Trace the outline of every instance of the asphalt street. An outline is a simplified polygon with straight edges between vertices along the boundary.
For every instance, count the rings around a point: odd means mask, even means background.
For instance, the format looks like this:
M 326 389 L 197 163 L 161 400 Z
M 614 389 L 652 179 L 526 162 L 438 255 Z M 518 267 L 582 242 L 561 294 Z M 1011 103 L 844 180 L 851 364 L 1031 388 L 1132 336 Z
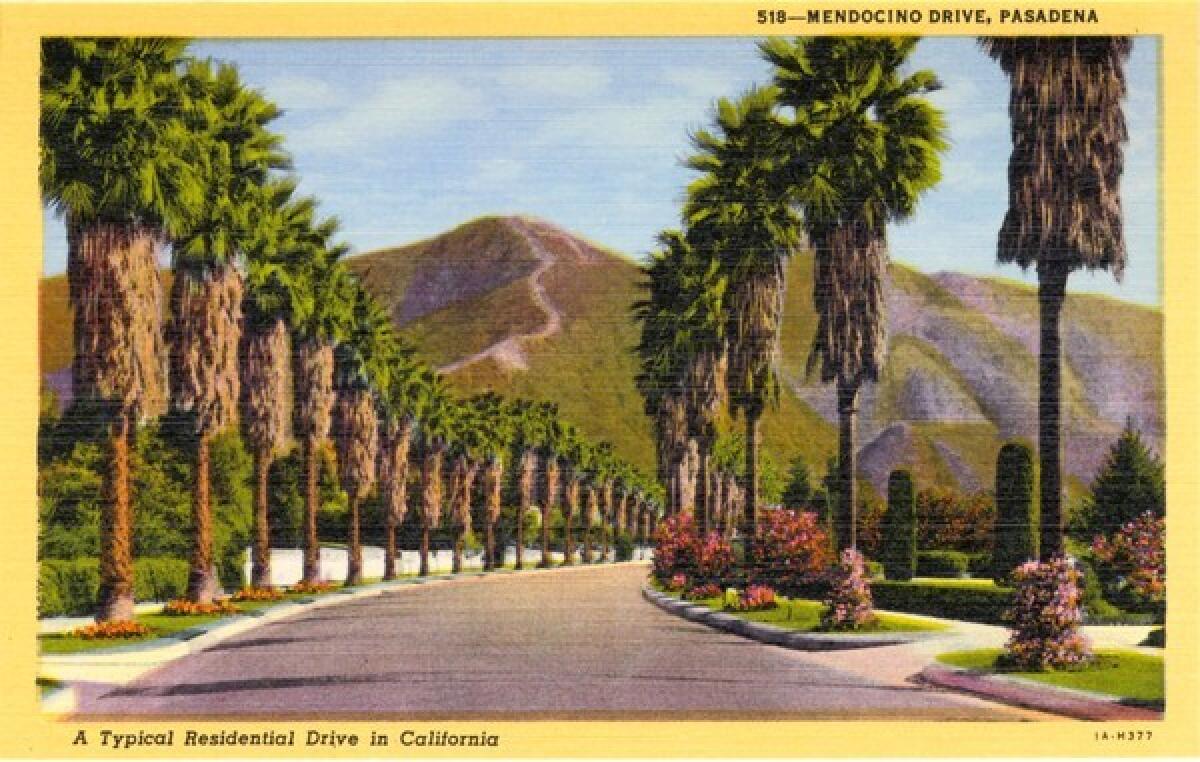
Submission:
M 509 717 L 516 719 L 703 718 L 1028 720 L 1030 713 L 885 677 L 838 668 L 836 659 L 764 645 L 679 619 L 644 601 L 639 591 L 648 569 L 642 565 L 606 565 L 533 574 L 497 575 L 415 587 L 314 610 L 262 626 L 167 665 L 127 685 L 80 685 L 77 716 L 184 716 L 196 718 Z

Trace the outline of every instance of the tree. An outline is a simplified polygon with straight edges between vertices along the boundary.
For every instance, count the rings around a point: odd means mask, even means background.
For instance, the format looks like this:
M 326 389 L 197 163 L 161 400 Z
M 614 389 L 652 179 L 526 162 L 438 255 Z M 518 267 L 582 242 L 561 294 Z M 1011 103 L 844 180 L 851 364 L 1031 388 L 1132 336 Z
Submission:
M 397 351 L 390 316 L 362 287 L 355 286 L 347 338 L 335 349 L 335 379 L 336 400 L 333 413 L 333 434 L 337 449 L 340 480 L 348 498 L 349 518 L 347 550 L 348 560 L 346 586 L 359 585 L 362 579 L 361 512 L 362 503 L 374 490 L 377 479 L 377 463 L 379 452 L 379 420 L 377 402 L 378 391 L 388 387 L 388 363 Z
M 82 416 L 99 422 L 105 430 L 107 463 L 103 473 L 98 621 L 125 621 L 133 619 L 132 518 L 130 486 L 130 441 L 136 424 L 163 413 L 166 401 L 166 379 L 161 327 L 163 299 L 157 257 L 160 246 L 185 230 L 205 197 L 193 162 L 195 137 L 182 122 L 184 96 L 180 74 L 188 41 L 156 38 L 46 38 L 41 50 L 40 183 L 43 198 L 66 222 L 68 250 L 67 274 L 73 314 L 72 403 Z
M 883 549 L 881 559 L 887 578 L 897 580 L 909 580 L 915 575 L 917 559 L 917 525 L 916 498 L 912 475 L 908 470 L 895 470 L 889 475 L 887 507 L 882 543 Z
M 811 472 L 807 463 L 802 455 L 795 455 L 790 463 L 788 473 L 788 481 L 782 496 L 782 505 L 793 510 L 805 510 L 813 500 L 814 494 Z
M 1147 513 L 1160 518 L 1165 514 L 1165 484 L 1163 463 L 1146 445 L 1131 420 L 1127 420 L 1124 429 L 1111 447 L 1101 468 L 1091 486 L 1091 498 L 1086 503 L 1090 520 L 1088 530 L 1106 535 Z
M 269 476 L 273 461 L 287 446 L 291 433 L 291 404 L 293 396 L 291 327 L 294 316 L 305 312 L 304 255 L 296 240 L 311 226 L 314 203 L 311 198 L 292 200 L 295 182 L 273 182 L 261 188 L 257 211 L 262 221 L 246 248 L 247 272 L 242 308 L 244 319 L 239 361 L 241 376 L 240 416 L 244 435 L 254 457 L 255 481 L 255 533 L 252 551 L 252 586 L 263 589 L 271 584 L 270 558 L 271 530 L 269 516 Z
M 1018 566 L 1039 557 L 1039 516 L 1036 491 L 1037 478 L 1032 450 L 1025 444 L 1018 442 L 1008 442 L 1000 449 L 997 460 L 995 493 L 996 515 L 992 553 L 992 574 L 997 583 L 1007 583 Z
M 981 37 L 984 51 L 997 61 L 1010 80 L 1009 108 L 1013 149 L 1009 164 L 1009 206 L 998 236 L 998 261 L 1037 269 L 1040 326 L 1038 434 L 1042 559 L 1051 559 L 1064 553 L 1065 514 L 1062 507 L 1061 366 L 1060 322 L 1069 273 L 1080 268 L 1110 270 L 1120 279 L 1126 258 L 1119 188 L 1127 130 L 1121 104 L 1127 90 L 1123 68 L 1132 46 L 1130 37 L 1060 37 Z
M 338 260 L 346 251 L 345 247 L 332 244 L 332 238 L 337 229 L 337 220 L 329 218 L 313 228 L 304 239 L 311 252 L 310 265 L 305 283 L 308 290 L 305 301 L 311 308 L 297 318 L 294 340 L 293 370 L 295 389 L 295 434 L 302 444 L 304 454 L 305 516 L 303 582 L 318 583 L 320 575 L 320 547 L 317 529 L 317 514 L 320 503 L 319 474 L 319 456 L 329 437 L 336 394 L 334 388 L 334 346 L 344 337 L 353 299 L 353 284 L 348 271 Z
M 427 370 L 424 377 L 428 391 L 428 400 L 419 430 L 421 453 L 421 481 L 422 489 L 420 519 L 421 535 L 419 552 L 420 556 L 419 576 L 426 576 L 430 573 L 429 556 L 431 530 L 441 523 L 443 488 L 442 468 L 448 441 L 454 430 L 454 407 L 438 375 L 433 370 Z
M 428 400 L 425 368 L 412 359 L 412 348 L 400 344 L 389 359 L 390 366 L 381 407 L 380 466 L 380 485 L 385 537 L 384 580 L 394 579 L 396 575 L 396 530 L 403 522 L 408 509 L 407 496 L 410 452 L 415 431 Z
M 792 111 L 793 118 L 782 129 L 786 159 L 781 171 L 789 185 L 790 197 L 802 210 L 804 229 L 815 253 L 814 300 L 818 320 L 807 368 L 810 374 L 819 369 L 821 381 L 836 384 L 839 423 L 839 503 L 835 526 L 839 548 L 856 546 L 856 423 L 859 389 L 864 382 L 877 382 L 886 349 L 883 283 L 887 261 L 886 224 L 912 216 L 919 196 L 940 181 L 940 153 L 947 149 L 942 114 L 923 96 L 941 86 L 932 71 L 922 70 L 903 77 L 902 71 L 918 41 L 913 37 L 816 37 L 765 41 L 759 48 L 774 68 L 779 103 Z
M 745 463 L 746 481 L 746 537 L 755 537 L 760 500 L 757 461 L 760 445 L 759 423 L 767 405 L 778 399 L 778 382 L 775 369 L 785 286 L 784 263 L 798 246 L 798 218 L 777 185 L 778 127 L 773 113 L 777 95 L 774 88 L 754 88 L 735 100 L 721 99 L 716 106 L 714 131 L 698 131 L 691 137 L 696 153 L 687 159 L 687 166 L 703 174 L 689 186 L 684 216 L 689 226 L 689 238 L 717 258 L 727 282 L 729 369 L 727 381 L 732 408 L 744 416 L 746 435 Z

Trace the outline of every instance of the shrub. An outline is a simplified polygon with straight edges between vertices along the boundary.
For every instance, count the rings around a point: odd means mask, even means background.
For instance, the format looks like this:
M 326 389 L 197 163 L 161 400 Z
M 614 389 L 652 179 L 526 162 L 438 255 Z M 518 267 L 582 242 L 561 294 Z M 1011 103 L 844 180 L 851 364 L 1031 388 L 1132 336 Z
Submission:
M 689 582 L 687 576 L 681 573 L 676 573 L 662 583 L 665 590 L 669 592 L 680 592 L 687 588 Z
M 1092 532 L 1107 535 L 1147 513 L 1157 517 L 1165 514 L 1165 484 L 1163 463 L 1143 442 L 1139 432 L 1134 428 L 1132 420 L 1127 420 L 1124 430 L 1110 449 L 1106 459 L 1091 486 L 1091 498 L 1087 503 L 1084 523 Z
M 48 559 L 40 561 L 38 581 L 38 617 L 82 615 L 94 613 L 99 587 L 99 566 L 96 558 Z M 167 600 L 181 596 L 186 591 L 188 576 L 188 563 L 184 560 L 169 558 L 139 558 L 134 561 L 134 597 L 139 602 Z
M 1017 568 L 1013 576 L 1016 586 L 1012 607 L 1007 614 L 1012 624 L 1012 633 L 1005 649 L 1003 663 L 1022 669 L 1042 670 L 1073 665 L 1087 661 L 1090 656 L 1089 647 L 1079 628 L 1082 622 L 1082 602 L 1079 571 L 1064 557 L 1045 562 L 1029 561 Z
M 969 567 L 969 559 L 968 554 L 956 551 L 920 551 L 917 558 L 917 576 L 928 577 L 961 578 L 967 575 Z
M 865 575 L 863 558 L 856 550 L 848 548 L 842 552 L 838 562 L 830 571 L 830 584 L 825 601 L 826 607 L 821 616 L 821 628 L 828 630 L 855 630 L 874 620 L 870 582 Z
M 996 482 L 996 522 L 993 540 L 991 576 L 999 583 L 1006 582 L 1014 569 L 1026 561 L 1038 558 L 1040 522 L 1038 505 L 1035 498 L 1036 479 L 1033 453 L 1028 445 L 1018 442 L 1008 442 L 1001 448 L 997 459 Z
M 661 522 L 654 535 L 653 574 L 661 582 L 669 579 L 678 573 L 688 574 L 695 568 L 696 530 L 693 518 L 690 514 L 678 514 Z
M 785 509 L 764 511 L 760 520 L 755 543 L 755 556 L 750 565 L 750 576 L 753 582 L 791 589 L 803 587 L 819 579 L 831 560 L 828 535 L 815 514 L 797 512 Z
M 745 612 L 775 609 L 778 605 L 774 589 L 765 585 L 750 585 L 742 594 L 733 596 L 727 596 L 725 607 L 732 610 Z
M 690 588 L 685 592 L 683 597 L 690 600 L 698 600 L 719 597 L 723 594 L 720 586 L 714 583 L 707 583 Z
M 284 597 L 283 593 L 271 588 L 258 588 L 248 587 L 237 591 L 231 598 L 232 602 L 253 601 L 258 601 L 265 602 L 282 600 Z
M 885 570 L 883 564 L 879 562 L 870 560 L 866 560 L 864 563 L 868 577 L 873 580 L 881 580 L 885 578 Z
M 992 533 L 995 520 L 995 506 L 990 496 L 985 493 L 963 495 L 953 490 L 939 487 L 930 487 L 917 492 L 918 548 L 973 552 L 990 551 L 992 544 Z
M 1097 536 L 1092 543 L 1092 553 L 1114 593 L 1129 599 L 1136 605 L 1158 610 L 1165 602 L 1165 521 L 1148 511 L 1123 526 L 1110 537 Z
M 631 535 L 625 532 L 618 534 L 614 542 L 615 556 L 616 561 L 627 561 L 632 560 L 634 552 L 634 543 Z
M 660 581 L 677 574 L 683 574 L 698 583 L 724 581 L 732 572 L 735 560 L 733 549 L 729 542 L 716 532 L 711 532 L 703 539 L 697 535 L 693 517 L 689 514 L 682 514 L 663 521 L 655 535 L 654 574 Z
M 1004 587 L 993 587 L 981 588 L 960 586 L 940 585 L 936 582 L 917 582 L 877 581 L 872 584 L 872 593 L 875 605 L 882 609 L 996 625 L 1005 624 L 1004 613 L 1011 604 L 1013 589 Z
M 301 581 L 291 585 L 288 589 L 288 593 L 295 594 L 317 594 L 330 592 L 336 588 L 336 584 L 329 582 L 309 582 Z
M 911 472 L 897 469 L 890 474 L 888 484 L 888 498 L 880 556 L 886 577 L 890 579 L 907 580 L 915 576 L 917 565 L 917 524 L 916 503 Z

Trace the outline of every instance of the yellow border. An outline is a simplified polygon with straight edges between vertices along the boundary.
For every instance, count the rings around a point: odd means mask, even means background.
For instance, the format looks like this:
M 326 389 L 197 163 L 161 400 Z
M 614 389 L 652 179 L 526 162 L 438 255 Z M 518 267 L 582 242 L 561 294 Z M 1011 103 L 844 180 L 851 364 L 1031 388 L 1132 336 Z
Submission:
M 586 36 L 764 35 L 768 33 L 1085 34 L 1161 34 L 1163 68 L 1162 240 L 1167 379 L 1170 594 L 1168 668 L 1169 708 L 1164 722 L 1117 727 L 1079 722 L 1028 724 L 829 722 L 438 722 L 437 729 L 500 733 L 504 745 L 481 756 L 970 756 L 1128 756 L 1191 755 L 1199 752 L 1196 542 L 1200 493 L 1194 471 L 1200 444 L 1197 410 L 1198 332 L 1197 140 L 1197 5 L 1182 1 L 1167 3 L 1087 3 L 1099 11 L 1100 23 L 1084 27 L 943 25 L 920 27 L 761 27 L 753 21 L 756 8 L 801 8 L 793 3 L 438 3 L 333 5 L 328 3 L 210 4 L 0 4 L 0 155 L 4 169 L 0 192 L 0 341 L 6 398 L 0 416 L 0 511 L 4 511 L 0 545 L 4 636 L 0 636 L 0 756 L 111 756 L 113 750 L 70 745 L 81 723 L 56 721 L 40 713 L 34 693 L 35 481 L 37 291 L 42 244 L 36 168 L 37 44 L 40 35 L 180 35 L 200 37 Z M 205 756 L 270 757 L 273 752 L 246 748 L 197 752 L 178 748 L 123 751 L 122 757 Z M 346 722 L 271 724 L 302 729 L 425 727 L 430 723 Z M 1138 743 L 1093 741 L 1098 729 L 1151 729 L 1152 740 Z M 909 8 L 980 7 L 997 16 L 1001 7 L 1039 7 L 1026 2 L 961 4 L 956 2 L 906 3 Z M 293 756 L 371 756 L 370 747 L 351 751 L 288 749 Z M 194 727 L 208 723 L 86 723 L 86 727 Z M 461 756 L 460 750 L 433 751 L 429 756 Z M 1072 5 L 1064 0 L 1046 3 L 1046 8 Z M 219 723 L 220 727 L 250 727 L 250 723 Z

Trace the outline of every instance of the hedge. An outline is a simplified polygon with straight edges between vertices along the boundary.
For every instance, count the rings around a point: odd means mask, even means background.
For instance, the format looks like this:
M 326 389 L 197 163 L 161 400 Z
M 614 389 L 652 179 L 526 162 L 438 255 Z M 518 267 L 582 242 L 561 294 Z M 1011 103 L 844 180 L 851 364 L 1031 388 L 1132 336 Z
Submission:
M 974 554 L 957 551 L 920 551 L 917 558 L 917 576 L 959 578 L 968 574 L 986 576 L 990 568 L 990 558 L 988 554 Z
M 917 518 L 914 485 L 911 473 L 905 470 L 896 470 L 890 474 L 888 482 L 888 499 L 884 525 L 882 554 L 880 560 L 889 579 L 908 580 L 915 576 L 917 565 Z
M 1039 558 L 1040 511 L 1036 491 L 1038 478 L 1032 447 L 1022 442 L 1007 442 L 998 452 L 995 488 L 996 504 L 996 518 L 993 539 L 993 563 L 991 575 L 999 583 L 1006 581 L 1016 567 L 1028 560 Z
M 926 615 L 988 624 L 1005 625 L 1003 614 L 1011 606 L 1013 589 L 1004 587 L 991 587 L 985 588 L 947 585 L 925 582 L 876 581 L 871 584 L 875 607 L 880 609 Z
M 50 559 L 40 561 L 38 583 L 38 617 L 92 614 L 95 610 L 99 586 L 99 564 L 96 558 Z M 142 558 L 134 560 L 134 596 L 136 601 L 162 601 L 181 597 L 186 593 L 189 569 L 188 561 L 172 558 Z

